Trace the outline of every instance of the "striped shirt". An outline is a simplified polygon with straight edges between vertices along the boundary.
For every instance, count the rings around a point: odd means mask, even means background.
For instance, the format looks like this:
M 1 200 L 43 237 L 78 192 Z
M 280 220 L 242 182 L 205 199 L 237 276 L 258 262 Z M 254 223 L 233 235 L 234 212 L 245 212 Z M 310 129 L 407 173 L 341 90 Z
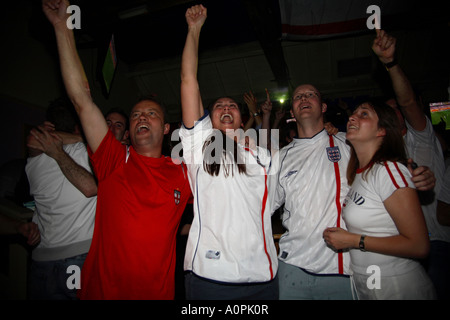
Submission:
M 373 164 L 369 171 L 363 170 L 357 171 L 356 177 L 346 198 L 343 205 L 343 216 L 349 231 L 353 233 L 364 234 L 375 237 L 385 237 L 398 235 L 399 233 L 395 223 L 386 209 L 383 202 L 391 196 L 397 189 L 404 188 L 415 188 L 408 169 L 400 163 L 387 161 L 382 164 L 378 163 Z M 383 276 L 388 276 L 401 274 L 412 270 L 417 267 L 417 262 L 410 259 L 381 254 L 370 252 L 365 252 L 358 250 L 350 250 L 351 264 L 351 270 L 360 274 L 366 274 L 368 266 L 375 265 L 379 267 Z

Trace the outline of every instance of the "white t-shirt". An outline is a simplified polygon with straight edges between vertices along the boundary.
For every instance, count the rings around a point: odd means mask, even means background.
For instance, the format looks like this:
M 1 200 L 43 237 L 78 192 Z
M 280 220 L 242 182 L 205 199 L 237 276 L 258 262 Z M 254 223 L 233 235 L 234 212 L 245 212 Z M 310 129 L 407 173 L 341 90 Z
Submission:
M 263 282 L 271 280 L 275 277 L 277 270 L 277 254 L 272 235 L 271 218 L 270 188 L 268 176 L 271 169 L 271 157 L 267 149 L 256 147 L 255 151 L 238 144 L 238 151 L 242 157 L 246 158 L 247 174 L 240 174 L 229 156 L 225 159 L 221 156 L 221 168 L 218 176 L 212 176 L 204 170 L 203 163 L 204 154 L 203 149 L 205 143 L 213 133 L 210 117 L 206 115 L 191 129 L 181 128 L 180 135 L 183 147 L 183 157 L 187 165 L 190 184 L 194 197 L 194 217 L 189 234 L 185 256 L 184 268 L 202 277 L 222 282 L 236 283 Z M 230 165 L 227 178 L 224 174 L 224 162 Z M 205 153 L 210 154 L 210 149 L 205 149 Z
M 274 204 L 276 209 L 284 203 L 283 224 L 287 231 L 281 238 L 279 243 L 280 249 L 279 259 L 287 263 L 317 274 L 348 274 L 349 258 L 348 252 L 337 253 L 327 246 L 323 239 L 323 231 L 328 227 L 341 227 L 345 229 L 345 224 L 340 213 L 341 206 L 348 191 L 346 173 L 350 155 L 344 132 L 331 137 L 323 130 L 311 138 L 301 139 L 295 139 L 288 145 L 281 150 L 279 154 L 280 168 L 277 175 L 277 185 Z
M 376 237 L 386 237 L 400 234 L 394 222 L 384 206 L 383 202 L 391 196 L 397 189 L 406 187 L 414 188 L 409 171 L 404 165 L 394 162 L 386 162 L 382 164 L 375 163 L 369 171 L 358 172 L 343 205 L 343 216 L 349 232 Z M 358 249 L 350 249 L 351 265 L 351 270 L 360 274 L 367 274 L 367 270 L 369 266 L 374 265 L 380 267 L 380 273 L 384 276 L 393 276 L 408 272 L 418 267 L 418 262 L 411 259 L 398 257 L 370 252 L 364 252 Z
M 435 196 L 433 202 L 427 205 L 422 205 L 422 208 L 429 232 L 430 240 L 438 240 L 450 242 L 450 227 L 442 226 L 437 220 L 436 212 L 437 204 L 437 198 L 440 194 L 445 173 L 445 167 L 442 149 L 438 140 L 434 133 L 432 125 L 428 117 L 426 128 L 422 131 L 414 130 L 406 120 L 407 132 L 404 138 L 408 157 L 412 158 L 419 166 L 427 166 L 434 174 L 436 178 L 436 183 L 434 189 Z
M 446 162 L 446 169 L 443 181 L 443 183 L 442 187 L 438 196 L 438 200 L 439 200 L 448 204 L 450 204 L 450 158 L 448 158 Z
M 42 261 L 59 260 L 88 252 L 92 238 L 94 225 L 97 196 L 87 198 L 66 178 L 55 160 L 44 153 L 38 156 L 27 159 L 26 171 L 30 185 L 30 192 L 35 201 L 36 209 L 32 219 L 38 226 L 41 233 L 41 241 L 32 254 L 34 260 Z M 91 173 L 86 146 L 82 143 L 77 143 L 63 146 L 64 151 L 78 164 Z

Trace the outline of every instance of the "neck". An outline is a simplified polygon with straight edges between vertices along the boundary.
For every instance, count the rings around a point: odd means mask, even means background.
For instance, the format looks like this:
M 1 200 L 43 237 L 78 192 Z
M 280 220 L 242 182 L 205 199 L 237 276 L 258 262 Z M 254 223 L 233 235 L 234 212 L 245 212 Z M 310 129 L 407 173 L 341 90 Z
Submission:
M 359 164 L 359 168 L 363 168 L 367 166 L 371 161 L 378 148 L 379 147 L 372 144 L 363 143 L 361 144 L 356 144 L 356 145 L 352 143 L 353 146 L 358 159 Z
M 324 126 L 323 119 L 322 119 L 316 123 L 301 123 L 297 121 L 297 129 L 299 138 L 311 138 L 324 129 Z
M 161 147 L 158 148 L 154 147 L 150 148 L 147 146 L 132 145 L 134 146 L 133 147 L 138 154 L 146 157 L 159 158 L 160 158 L 162 154 L 161 149 L 162 151 Z

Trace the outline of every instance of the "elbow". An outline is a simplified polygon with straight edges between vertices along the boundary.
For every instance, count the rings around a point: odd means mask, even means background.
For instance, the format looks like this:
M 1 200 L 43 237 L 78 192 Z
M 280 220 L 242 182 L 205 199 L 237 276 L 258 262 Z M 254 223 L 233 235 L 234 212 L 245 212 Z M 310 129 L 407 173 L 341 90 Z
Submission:
M 87 189 L 83 191 L 84 196 L 88 198 L 91 198 L 97 195 L 97 186 L 89 188 L 87 188 Z
M 416 245 L 415 247 L 414 258 L 421 259 L 425 258 L 428 256 L 430 249 L 430 243 L 428 238 L 424 241 L 422 241 L 422 243 Z

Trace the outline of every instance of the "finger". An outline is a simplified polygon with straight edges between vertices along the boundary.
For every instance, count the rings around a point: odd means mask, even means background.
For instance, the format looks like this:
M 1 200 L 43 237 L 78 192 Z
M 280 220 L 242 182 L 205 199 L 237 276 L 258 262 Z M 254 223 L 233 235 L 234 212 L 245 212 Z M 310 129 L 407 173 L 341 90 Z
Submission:
M 55 129 L 55 125 L 52 123 L 48 121 L 44 121 L 43 127 L 44 126 L 46 130 L 54 131 Z
M 62 140 L 61 136 L 54 132 L 48 132 L 49 136 L 58 141 L 63 141 L 63 138 Z
M 267 101 L 270 101 L 270 96 L 269 92 L 267 88 L 265 88 L 266 96 Z
M 39 141 L 43 136 L 42 132 L 38 129 L 36 128 L 34 128 L 30 130 L 30 133 L 35 139 Z

